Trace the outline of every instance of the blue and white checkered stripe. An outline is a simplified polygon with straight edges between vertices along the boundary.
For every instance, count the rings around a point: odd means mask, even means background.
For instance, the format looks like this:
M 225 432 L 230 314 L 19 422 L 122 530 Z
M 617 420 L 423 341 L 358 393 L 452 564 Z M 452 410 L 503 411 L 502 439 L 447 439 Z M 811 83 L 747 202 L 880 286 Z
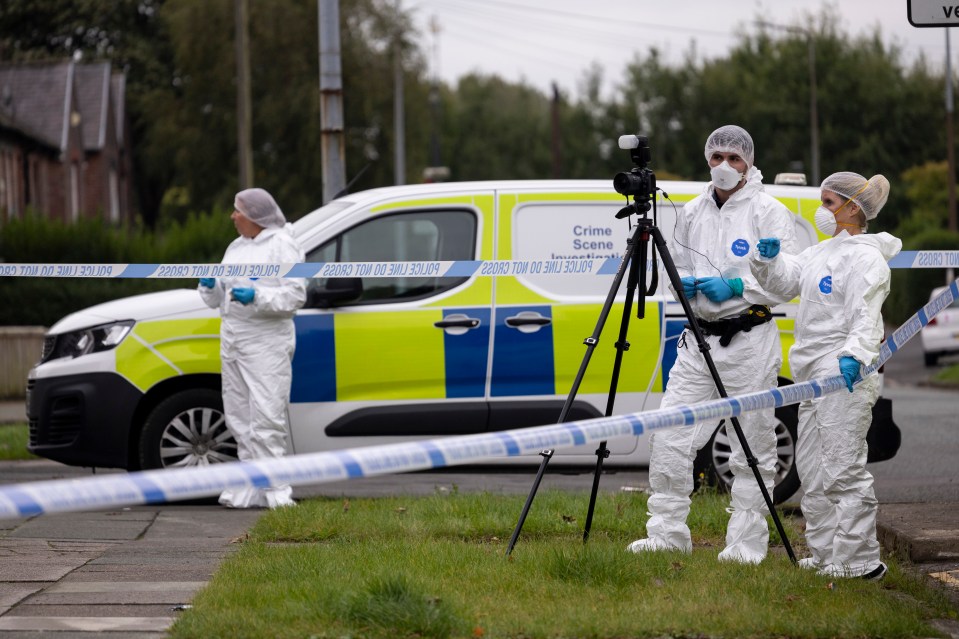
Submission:
M 265 460 L 179 469 L 174 469 L 0 486 L 0 520 L 53 513 L 111 508 L 213 496 L 228 488 L 277 485 L 310 485 L 348 479 L 453 466 L 527 454 L 627 436 L 635 436 L 647 431 L 733 417 L 749 411 L 785 406 L 846 389 L 841 375 L 688 406 L 506 431 L 359 448 Z M 936 315 L 959 297 L 959 279 L 896 330 L 883 344 L 879 360 L 864 370 L 864 375 L 872 374 Z
M 0 263 L 0 277 L 79 278 L 168 279 L 215 277 L 345 278 L 352 277 L 442 277 L 568 275 L 614 275 L 617 271 L 622 257 L 600 259 L 488 260 L 389 262 L 337 262 L 237 264 L 90 264 Z M 904 251 L 888 262 L 891 268 L 942 268 L 959 267 L 959 251 Z M 652 268 L 652 261 L 647 263 L 647 270 Z

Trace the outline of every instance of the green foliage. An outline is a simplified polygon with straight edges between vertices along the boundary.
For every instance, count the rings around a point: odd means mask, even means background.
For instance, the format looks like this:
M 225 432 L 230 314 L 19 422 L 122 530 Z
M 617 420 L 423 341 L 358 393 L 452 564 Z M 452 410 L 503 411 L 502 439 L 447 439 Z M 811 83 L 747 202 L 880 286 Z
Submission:
M 947 162 L 927 162 L 909 169 L 902 174 L 904 201 L 908 214 L 898 216 L 898 225 L 892 233 L 903 240 L 903 250 L 955 250 L 959 243 L 959 233 L 948 231 Z M 927 303 L 933 289 L 946 284 L 944 269 L 895 269 L 892 274 L 892 289 L 883 309 L 884 320 L 898 326 Z M 882 222 L 889 211 L 888 203 L 876 220 Z
M 602 68 L 588 68 L 577 91 L 548 96 L 528 85 L 475 74 L 435 87 L 439 102 L 431 102 L 432 87 L 426 71 L 423 36 L 413 30 L 412 8 L 398 9 L 393 0 L 345 0 L 340 3 L 342 68 L 347 179 L 359 176 L 351 191 L 393 184 L 397 124 L 394 120 L 394 61 L 399 54 L 403 72 L 407 181 L 418 182 L 435 134 L 442 163 L 450 167 L 453 179 L 605 178 L 630 167 L 629 156 L 615 145 L 620 133 L 639 132 L 649 135 L 657 176 L 707 179 L 702 143 L 710 131 L 725 123 L 739 123 L 750 131 L 756 143 L 756 162 L 770 183 L 777 172 L 810 170 L 810 36 L 815 56 L 821 178 L 838 170 L 885 174 L 893 184 L 889 203 L 873 230 L 895 229 L 912 214 L 902 177 L 906 170 L 945 158 L 941 131 L 945 113 L 941 97 L 943 77 L 922 58 L 907 67 L 898 46 L 886 42 L 878 31 L 852 37 L 832 7 L 807 15 L 792 33 L 744 30 L 727 56 L 704 60 L 692 44 L 681 64 L 670 66 L 656 48 L 637 51 L 610 97 L 601 94 Z M 145 222 L 184 221 L 189 211 L 225 208 L 237 189 L 234 5 L 230 0 L 87 0 L 65 7 L 62 2 L 13 0 L 0 4 L 0 58 L 14 60 L 80 52 L 87 60 L 108 59 L 127 72 L 137 188 Z M 292 221 L 321 203 L 320 108 L 318 81 L 317 3 L 309 0 L 250 1 L 250 46 L 255 184 L 271 191 Z M 560 157 L 552 156 L 556 138 Z
M 944 269 L 935 269 L 919 268 L 917 269 L 895 269 L 892 273 L 891 291 L 883 308 L 884 320 L 895 325 L 901 324 L 928 302 L 933 289 L 946 284 Z M 903 250 L 955 250 L 959 243 L 959 233 L 949 232 L 939 228 L 929 228 L 903 242 Z
M 173 222 L 156 231 L 139 228 L 121 228 L 108 226 L 99 220 L 83 220 L 70 224 L 31 215 L 10 222 L 0 228 L 0 258 L 9 263 L 218 263 L 227 245 L 236 235 L 227 213 L 220 211 L 209 214 L 191 214 L 182 222 Z M 32 325 L 49 326 L 67 314 L 99 303 L 131 295 L 195 285 L 192 280 L 26 278 L 0 278 L 0 298 L 7 300 L 24 300 L 23 304 L 7 304 L 0 306 L 0 325 Z
M 446 493 L 423 498 L 327 499 L 304 500 L 296 507 L 265 512 L 249 535 L 171 628 L 171 636 L 294 637 L 589 637 L 596 638 L 682 636 L 897 637 L 932 636 L 929 619 L 955 616 L 947 600 L 889 558 L 890 572 L 881 586 L 860 580 L 831 580 L 792 566 L 777 546 L 760 566 L 720 562 L 716 558 L 725 530 L 702 526 L 702 520 L 690 518 L 695 550 L 691 555 L 677 552 L 631 555 L 624 547 L 640 534 L 646 517 L 646 495 L 601 492 L 596 503 L 596 523 L 587 545 L 583 546 L 581 525 L 572 514 L 584 511 L 588 494 L 541 490 L 514 553 L 505 558 L 505 545 L 522 505 L 522 496 Z M 729 496 L 694 495 L 692 511 L 721 511 Z

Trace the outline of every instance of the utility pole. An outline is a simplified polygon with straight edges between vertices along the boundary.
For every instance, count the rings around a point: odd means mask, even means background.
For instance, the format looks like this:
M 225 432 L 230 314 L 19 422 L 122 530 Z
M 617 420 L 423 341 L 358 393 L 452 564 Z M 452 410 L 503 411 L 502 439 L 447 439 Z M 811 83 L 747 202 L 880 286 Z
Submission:
M 551 103 L 551 129 L 552 137 L 551 141 L 552 161 L 552 178 L 559 179 L 562 175 L 561 131 L 560 124 L 560 95 L 558 85 L 554 81 L 552 84 L 553 95 Z
M 437 17 L 432 15 L 429 26 L 433 38 L 432 45 L 432 60 L 431 83 L 429 97 L 429 102 L 431 117 L 430 148 L 430 164 L 423 170 L 423 180 L 428 183 L 443 182 L 449 178 L 449 168 L 442 165 L 440 141 L 441 111 L 441 99 L 439 83 L 439 68 L 438 37 L 440 26 Z
M 950 36 L 949 28 L 945 28 L 946 57 L 945 74 L 946 137 L 948 173 L 948 229 L 953 232 L 957 232 L 957 209 L 956 186 L 956 172 L 954 146 L 954 121 L 953 81 L 951 67 Z
M 339 21 L 338 0 L 318 0 L 320 89 L 322 176 L 323 204 L 327 203 L 346 189 L 345 150 L 340 39 L 339 32 Z
M 953 91 L 953 81 L 951 67 L 950 34 L 949 27 L 944 28 L 946 47 L 945 82 L 946 131 L 947 156 L 948 210 L 948 229 L 952 232 L 957 232 L 956 172 L 955 164 L 953 114 L 954 110 Z M 954 269 L 950 267 L 946 271 L 946 283 L 954 281 Z
M 249 21 L 248 0 L 235 0 L 235 46 L 237 85 L 237 149 L 239 165 L 239 191 L 253 186 L 253 165 L 251 135 L 251 107 L 250 62 L 248 40 L 248 27 Z
M 401 0 L 395 0 L 395 21 L 396 29 L 394 37 L 394 125 L 395 147 L 394 181 L 396 185 L 406 184 L 405 151 L 405 139 L 404 90 L 400 20 L 401 10 Z

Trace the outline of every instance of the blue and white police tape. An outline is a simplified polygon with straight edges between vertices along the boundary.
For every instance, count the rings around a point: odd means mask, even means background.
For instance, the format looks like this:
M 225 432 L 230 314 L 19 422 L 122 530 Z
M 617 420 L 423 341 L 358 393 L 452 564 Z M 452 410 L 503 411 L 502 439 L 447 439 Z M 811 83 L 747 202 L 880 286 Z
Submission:
M 341 278 L 358 277 L 429 277 L 452 278 L 480 276 L 594 275 L 615 275 L 623 257 L 529 259 L 527 260 L 470 260 L 448 261 L 368 262 L 247 263 L 227 264 L 94 264 L 0 263 L 0 277 L 83 278 L 174 279 L 217 277 Z M 959 267 L 959 251 L 904 251 L 888 262 L 891 268 L 942 268 Z M 652 261 L 647 261 L 647 270 L 652 269 Z
M 189 468 L 147 471 L 70 480 L 59 480 L 0 486 L 0 520 L 63 512 L 113 508 L 213 496 L 228 488 L 311 485 L 356 478 L 453 466 L 517 456 L 629 436 L 663 428 L 687 426 L 701 422 L 713 422 L 752 411 L 785 406 L 847 389 L 840 375 L 693 405 L 514 430 L 309 454 L 281 458 Z M 878 362 L 864 370 L 863 376 L 873 373 L 937 314 L 959 297 L 959 281 L 955 282 L 903 325 L 883 344 Z

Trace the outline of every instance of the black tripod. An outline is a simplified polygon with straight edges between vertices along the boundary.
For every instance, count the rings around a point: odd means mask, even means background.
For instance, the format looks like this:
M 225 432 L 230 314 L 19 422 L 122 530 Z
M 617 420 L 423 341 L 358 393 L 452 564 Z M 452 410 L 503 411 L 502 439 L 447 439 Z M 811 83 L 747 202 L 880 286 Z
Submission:
M 627 248 L 603 307 L 592 335 L 584 340 L 587 349 L 557 423 L 565 422 L 582 380 L 625 273 L 629 269 L 626 297 L 622 316 L 605 416 L 612 414 L 623 354 L 629 347 L 627 336 L 631 305 L 637 286 L 646 295 L 647 291 L 645 286 L 648 244 L 651 236 L 674 290 L 680 293 L 684 288 L 661 232 L 652 219 L 645 216 L 652 198 L 655 219 L 655 198 L 648 195 L 636 195 L 634 205 L 628 205 L 615 216 L 624 218 L 634 212 L 640 215 L 633 233 L 627 241 Z M 758 461 L 753 455 L 736 416 L 731 418 L 733 428 L 749 465 L 759 485 L 761 492 L 791 561 L 795 564 L 796 559 L 790 544 L 758 468 Z M 686 297 L 682 293 L 677 295 L 720 396 L 726 398 L 727 393 L 709 352 L 710 348 Z M 540 453 L 543 457 L 534 482 L 508 546 L 507 555 L 512 552 L 553 451 L 546 450 Z M 583 537 L 584 541 L 588 541 L 603 462 L 610 455 L 605 440 L 596 451 L 597 459 Z M 654 254 L 652 279 L 649 291 L 655 291 L 658 278 Z M 637 318 L 643 318 L 645 304 L 637 304 Z M 655 194 L 654 177 L 651 191 Z

